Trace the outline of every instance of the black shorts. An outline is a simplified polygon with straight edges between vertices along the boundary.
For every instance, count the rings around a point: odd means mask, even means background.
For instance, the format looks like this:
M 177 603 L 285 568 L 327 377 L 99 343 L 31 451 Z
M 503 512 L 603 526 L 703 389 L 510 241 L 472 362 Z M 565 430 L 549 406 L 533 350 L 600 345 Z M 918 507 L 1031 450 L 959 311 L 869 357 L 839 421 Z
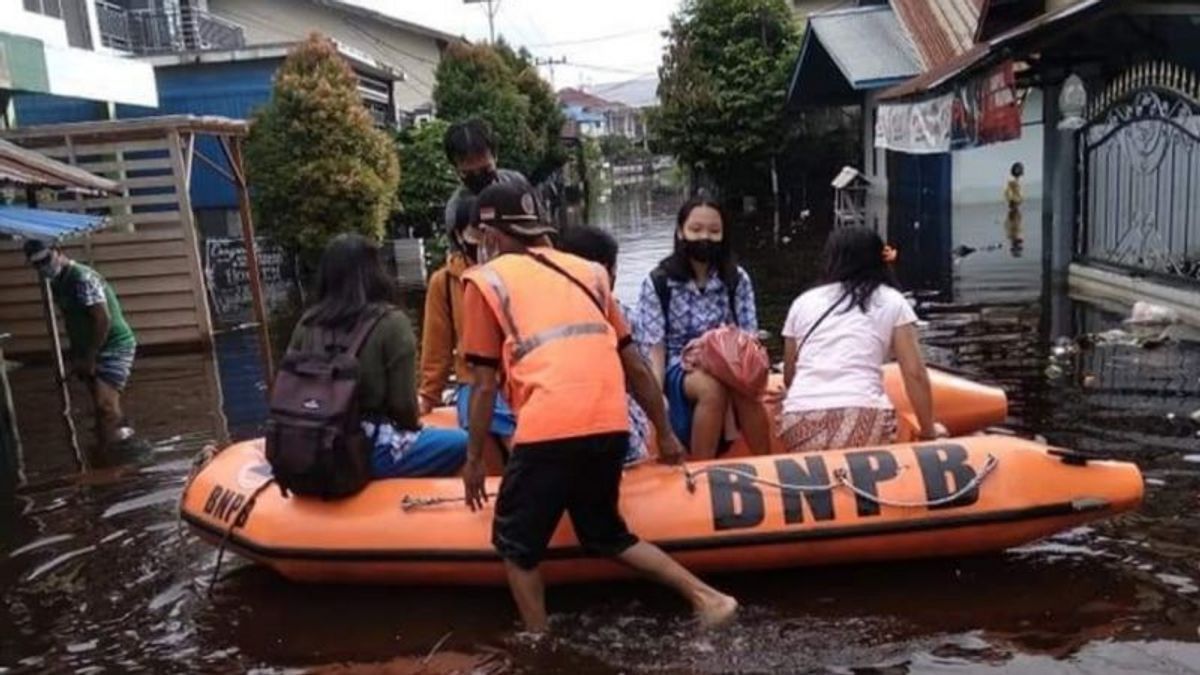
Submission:
M 564 512 L 569 512 L 577 536 L 586 550 L 595 555 L 617 556 L 639 541 L 628 530 L 618 510 L 619 489 L 625 454 L 628 448 L 628 433 L 591 436 L 516 446 L 506 467 L 496 503 L 492 543 L 503 558 L 525 569 L 534 569 L 543 558 L 548 543 Z

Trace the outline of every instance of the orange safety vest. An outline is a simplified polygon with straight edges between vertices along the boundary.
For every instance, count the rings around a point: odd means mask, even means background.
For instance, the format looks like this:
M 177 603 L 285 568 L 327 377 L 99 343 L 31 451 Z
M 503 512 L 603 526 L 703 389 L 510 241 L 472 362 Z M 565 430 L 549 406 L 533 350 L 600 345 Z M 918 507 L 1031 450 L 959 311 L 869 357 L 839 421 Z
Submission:
M 464 281 L 475 284 L 489 305 L 504 333 L 502 363 L 506 377 L 506 393 L 518 420 L 513 442 L 520 444 L 629 431 L 624 371 L 617 350 L 617 334 L 606 312 L 611 300 L 606 274 L 601 266 L 571 255 L 541 247 L 530 251 L 545 257 L 583 285 L 582 289 L 565 276 L 526 254 L 505 254 L 464 274 Z M 586 297 L 584 287 L 594 296 Z

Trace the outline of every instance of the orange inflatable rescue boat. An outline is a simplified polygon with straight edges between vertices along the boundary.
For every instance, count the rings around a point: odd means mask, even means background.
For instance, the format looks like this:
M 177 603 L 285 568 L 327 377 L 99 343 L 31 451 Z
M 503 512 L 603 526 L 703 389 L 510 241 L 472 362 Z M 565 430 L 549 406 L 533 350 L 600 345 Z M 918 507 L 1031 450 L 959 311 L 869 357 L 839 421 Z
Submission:
M 741 456 L 745 447 L 717 460 L 672 467 L 649 463 L 627 469 L 622 483 L 621 510 L 634 533 L 656 543 L 697 573 L 787 568 L 799 566 L 975 554 L 1002 550 L 1137 507 L 1143 495 L 1142 475 L 1133 464 L 1099 460 L 1009 436 L 976 434 L 938 441 L 792 455 Z M 351 498 L 333 501 L 282 495 L 268 484 L 270 474 L 261 439 L 232 445 L 200 467 L 186 485 L 181 507 L 184 520 L 204 539 L 272 568 L 291 580 L 310 582 L 489 585 L 506 583 L 503 565 L 490 544 L 492 508 L 473 513 L 462 503 L 463 483 L 457 478 L 379 480 Z M 933 371 L 937 416 L 954 434 L 965 434 L 1002 421 L 1006 413 L 1003 393 L 944 373 Z M 615 562 L 588 556 L 578 544 L 567 518 L 555 533 L 542 570 L 550 584 L 625 577 L 630 573 Z M 902 420 L 910 416 L 892 371 L 888 388 Z M 488 491 L 495 494 L 500 478 L 488 478 Z

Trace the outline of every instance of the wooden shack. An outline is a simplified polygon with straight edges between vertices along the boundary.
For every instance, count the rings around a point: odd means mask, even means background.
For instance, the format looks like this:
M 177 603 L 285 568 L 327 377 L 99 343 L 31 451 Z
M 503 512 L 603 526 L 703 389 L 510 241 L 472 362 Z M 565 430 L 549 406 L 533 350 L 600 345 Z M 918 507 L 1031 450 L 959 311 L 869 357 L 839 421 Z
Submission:
M 113 286 L 142 348 L 179 350 L 208 348 L 212 341 L 212 326 L 190 195 L 193 165 L 196 158 L 211 165 L 219 164 L 196 150 L 197 137 L 216 137 L 226 156 L 224 166 L 234 166 L 230 180 L 244 185 L 239 144 L 248 129 L 245 121 L 211 117 L 171 116 L 113 121 L 61 124 L 11 130 L 0 134 L 3 138 L 89 172 L 118 181 L 122 193 L 115 196 L 91 197 L 62 193 L 42 194 L 40 208 L 108 215 L 113 225 L 107 232 L 96 233 L 64 246 L 66 254 L 98 270 Z M 0 242 L 0 327 L 13 336 L 6 349 L 11 354 L 35 354 L 49 350 L 36 273 L 26 264 L 18 242 Z

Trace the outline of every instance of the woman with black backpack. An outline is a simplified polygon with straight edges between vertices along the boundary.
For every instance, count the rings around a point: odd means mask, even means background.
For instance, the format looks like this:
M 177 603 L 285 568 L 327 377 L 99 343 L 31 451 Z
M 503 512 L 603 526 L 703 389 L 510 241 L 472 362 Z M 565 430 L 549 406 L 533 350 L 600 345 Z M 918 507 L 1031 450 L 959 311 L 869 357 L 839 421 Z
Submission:
M 319 264 L 316 300 L 302 317 L 293 334 L 282 372 L 287 370 L 289 361 L 293 364 L 291 376 L 301 389 L 306 374 L 314 371 L 293 365 L 340 350 L 357 359 L 355 395 L 357 410 L 338 419 L 356 417 L 365 437 L 371 478 L 440 476 L 455 475 L 466 460 L 467 433 L 459 429 L 422 428 L 419 419 L 416 365 L 416 341 L 410 320 L 396 304 L 397 290 L 381 263 L 378 246 L 359 234 L 343 234 L 333 238 L 324 251 Z M 296 395 L 297 418 L 302 419 L 305 408 L 311 410 L 310 419 L 320 415 L 321 397 Z M 273 398 L 273 420 L 277 417 L 274 400 L 287 392 L 276 392 Z M 295 440 L 303 437 L 299 430 L 292 435 Z M 287 443 L 280 443 L 282 451 L 287 452 Z
M 732 408 L 738 427 L 754 452 L 765 452 L 771 442 L 769 417 L 759 398 L 742 394 L 684 358 L 686 346 L 710 331 L 729 324 L 749 333 L 757 334 L 758 326 L 754 292 L 748 273 L 737 264 L 731 245 L 731 233 L 719 203 L 702 194 L 687 201 L 678 212 L 673 252 L 643 282 L 634 319 L 635 336 L 663 389 L 668 402 L 670 422 L 677 436 L 688 445 L 691 459 L 704 459 L 716 456 L 725 439 L 727 412 Z

